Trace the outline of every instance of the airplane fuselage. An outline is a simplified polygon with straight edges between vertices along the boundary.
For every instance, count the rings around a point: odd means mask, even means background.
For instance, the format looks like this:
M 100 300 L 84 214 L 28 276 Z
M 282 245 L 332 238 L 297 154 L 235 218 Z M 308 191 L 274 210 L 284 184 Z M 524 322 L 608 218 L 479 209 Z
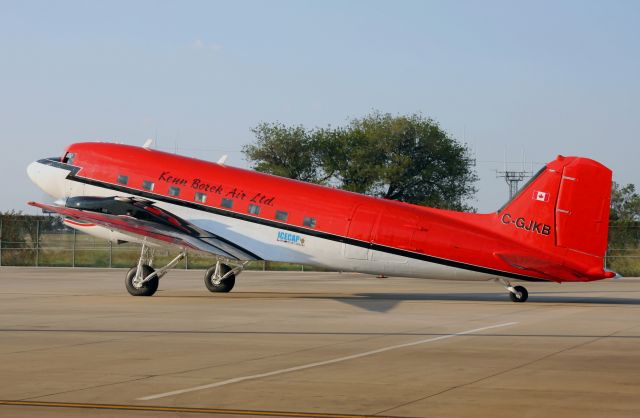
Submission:
M 63 159 L 41 159 L 29 166 L 29 176 L 46 192 L 59 199 L 77 196 L 131 196 L 151 200 L 157 206 L 201 228 L 225 239 L 261 259 L 306 264 L 337 270 L 422 278 L 461 280 L 486 280 L 501 277 L 525 280 L 584 281 L 606 278 L 601 268 L 578 276 L 575 268 L 522 268 L 518 259 L 548 260 L 554 267 L 569 249 L 558 247 L 554 235 L 556 227 L 542 211 L 518 211 L 518 206 L 487 214 L 463 213 L 429 208 L 376 198 L 242 169 L 142 148 L 106 143 L 81 143 L 72 145 Z M 585 263 L 592 265 L 598 254 L 588 254 Z M 544 169 L 556 172 L 552 162 Z M 541 205 L 549 202 L 530 202 Z

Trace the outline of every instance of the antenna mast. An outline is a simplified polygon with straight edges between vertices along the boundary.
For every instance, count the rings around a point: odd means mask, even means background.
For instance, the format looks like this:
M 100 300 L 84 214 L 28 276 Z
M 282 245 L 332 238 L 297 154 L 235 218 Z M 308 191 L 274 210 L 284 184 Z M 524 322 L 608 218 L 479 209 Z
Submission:
M 511 200 L 517 193 L 519 189 L 519 184 L 527 178 L 532 176 L 532 171 L 526 171 L 525 166 L 525 154 L 523 148 L 522 155 L 522 168 L 520 171 L 516 170 L 508 170 L 507 161 L 507 157 L 506 146 L 505 148 L 504 171 L 496 171 L 496 178 L 504 178 L 508 186 L 509 190 L 509 200 Z

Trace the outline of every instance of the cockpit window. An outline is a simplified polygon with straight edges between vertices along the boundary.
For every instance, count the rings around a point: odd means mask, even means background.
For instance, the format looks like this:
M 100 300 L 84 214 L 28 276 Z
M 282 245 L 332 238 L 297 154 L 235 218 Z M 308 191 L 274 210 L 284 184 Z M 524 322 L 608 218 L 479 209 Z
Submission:
M 73 165 L 74 160 L 76 156 L 75 153 L 67 152 L 64 157 L 63 156 L 62 162 L 70 165 Z

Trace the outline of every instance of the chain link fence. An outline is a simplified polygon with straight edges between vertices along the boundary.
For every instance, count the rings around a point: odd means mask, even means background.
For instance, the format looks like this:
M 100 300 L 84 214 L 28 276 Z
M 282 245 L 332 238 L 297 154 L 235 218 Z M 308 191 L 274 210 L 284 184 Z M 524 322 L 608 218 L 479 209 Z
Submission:
M 128 268 L 136 264 L 140 255 L 141 245 L 132 243 L 116 244 L 75 230 L 64 225 L 59 217 L 3 216 L 0 219 L 0 266 L 59 267 L 81 267 Z M 186 257 L 174 268 L 191 269 L 205 269 L 216 263 L 213 256 L 197 252 L 188 252 Z M 265 261 L 249 262 L 245 268 L 252 270 L 275 270 L 318 271 L 318 269 L 303 265 Z M 164 265 L 176 256 L 177 252 L 168 247 L 162 247 L 155 250 L 154 265 Z
M 117 244 L 81 233 L 64 225 L 59 217 L 49 216 L 38 217 L 26 216 L 5 216 L 0 217 L 0 266 L 85 267 L 121 268 L 136 265 L 140 252 L 140 245 L 129 243 Z M 605 260 L 606 267 L 625 276 L 640 276 L 640 222 L 635 222 L 611 223 L 609 234 L 610 241 Z M 193 269 L 206 269 L 216 261 L 212 256 L 196 252 L 190 252 L 187 256 L 176 268 Z M 247 268 L 255 270 L 317 270 L 307 266 L 276 262 L 259 261 L 248 263 Z M 168 248 L 160 248 L 155 251 L 155 265 L 164 265 L 175 256 L 176 252 Z

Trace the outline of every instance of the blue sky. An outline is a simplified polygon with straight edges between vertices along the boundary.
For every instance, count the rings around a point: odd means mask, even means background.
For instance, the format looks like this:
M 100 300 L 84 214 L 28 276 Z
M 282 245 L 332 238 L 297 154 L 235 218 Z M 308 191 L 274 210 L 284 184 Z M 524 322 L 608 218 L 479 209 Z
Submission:
M 375 109 L 396 114 L 420 113 L 433 118 L 453 136 L 468 143 L 476 153 L 479 191 L 474 205 L 482 211 L 496 210 L 507 198 L 507 187 L 494 173 L 503 167 L 505 148 L 509 161 L 520 161 L 524 149 L 527 160 L 542 164 L 559 154 L 591 156 L 613 169 L 616 181 L 639 184 L 640 121 L 640 2 L 628 1 L 539 1 L 535 2 L 481 1 L 202 1 L 0 1 L 0 141 L 6 153 L 0 172 L 13 188 L 2 195 L 0 210 L 27 209 L 24 201 L 43 199 L 42 193 L 28 181 L 24 167 L 37 158 L 59 154 L 68 143 L 89 140 L 108 140 L 141 145 L 147 137 L 157 137 L 160 148 L 213 160 L 229 153 L 229 164 L 246 166 L 239 149 L 254 139 L 249 129 L 264 120 L 313 126 L 337 125 Z

